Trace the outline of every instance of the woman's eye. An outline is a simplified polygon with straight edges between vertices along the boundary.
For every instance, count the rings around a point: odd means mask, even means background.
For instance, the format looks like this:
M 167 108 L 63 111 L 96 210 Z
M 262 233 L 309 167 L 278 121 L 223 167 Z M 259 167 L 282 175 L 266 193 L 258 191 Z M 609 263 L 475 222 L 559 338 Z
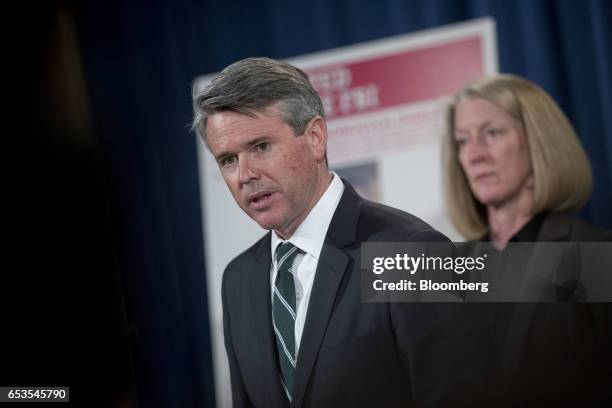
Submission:
M 502 129 L 498 128 L 490 128 L 486 130 L 487 137 L 488 136 L 495 137 L 499 136 L 502 132 Z

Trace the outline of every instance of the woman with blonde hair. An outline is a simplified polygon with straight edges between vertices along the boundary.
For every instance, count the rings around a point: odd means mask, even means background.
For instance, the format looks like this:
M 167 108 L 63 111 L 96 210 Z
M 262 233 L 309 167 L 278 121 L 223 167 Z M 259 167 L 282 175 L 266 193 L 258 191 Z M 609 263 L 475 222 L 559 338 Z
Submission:
M 527 252 L 507 247 L 509 242 L 532 242 L 543 241 L 588 242 L 611 241 L 612 235 L 577 218 L 574 213 L 586 203 L 592 188 L 592 176 L 589 162 L 574 130 L 563 112 L 548 94 L 532 82 L 514 75 L 500 74 L 470 82 L 454 96 L 446 111 L 443 139 L 443 175 L 448 209 L 454 225 L 469 241 L 490 241 L 496 250 L 489 251 L 489 260 L 501 260 L 499 270 L 485 271 L 488 278 L 497 272 L 499 287 L 506 291 L 508 287 L 523 288 L 533 269 L 539 274 L 543 268 L 530 269 L 532 259 L 537 258 L 533 244 Z M 508 405 L 598 406 L 612 396 L 612 315 L 610 303 L 584 303 L 498 303 L 486 305 L 492 337 L 497 350 L 500 381 L 499 387 Z M 573 252 L 556 263 L 544 263 L 554 278 L 592 272 L 581 269 L 582 256 Z M 557 300 L 581 300 L 581 287 L 575 280 L 563 279 L 556 289 Z M 467 247 L 468 252 L 481 252 L 486 244 L 476 243 Z M 562 283 L 570 283 L 569 289 Z
M 576 218 L 572 214 L 586 203 L 592 188 L 592 176 L 589 162 L 572 126 L 559 107 L 547 93 L 532 82 L 514 75 L 500 74 L 471 82 L 458 92 L 447 109 L 443 139 L 444 184 L 450 216 L 457 229 L 470 240 L 492 241 L 498 249 L 503 249 L 510 240 L 529 241 L 610 241 L 610 235 Z

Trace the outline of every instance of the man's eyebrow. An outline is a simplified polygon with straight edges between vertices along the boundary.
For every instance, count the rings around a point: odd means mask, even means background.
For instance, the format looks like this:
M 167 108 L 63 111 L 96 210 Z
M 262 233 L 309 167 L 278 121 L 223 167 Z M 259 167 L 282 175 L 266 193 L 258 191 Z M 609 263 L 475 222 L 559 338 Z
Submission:
M 268 136 L 263 135 L 255 138 L 254 139 L 243 144 L 243 148 L 249 149 L 250 148 L 260 143 L 269 141 L 268 140 Z M 214 156 L 217 161 L 219 161 L 226 157 L 234 155 L 236 153 L 229 151 L 222 151 L 222 152 Z
M 246 143 L 245 146 L 248 148 L 252 147 L 262 142 L 264 142 L 268 141 L 268 137 L 266 136 L 259 136 L 254 139 Z

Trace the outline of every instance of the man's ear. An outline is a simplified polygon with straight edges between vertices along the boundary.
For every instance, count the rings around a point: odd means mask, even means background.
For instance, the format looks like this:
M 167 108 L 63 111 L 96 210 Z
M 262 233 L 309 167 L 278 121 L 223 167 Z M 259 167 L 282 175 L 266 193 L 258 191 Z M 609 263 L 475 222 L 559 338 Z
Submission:
M 309 143 L 317 161 L 324 161 L 326 156 L 327 142 L 327 129 L 325 119 L 318 115 L 311 119 L 306 128 L 305 135 L 308 139 Z

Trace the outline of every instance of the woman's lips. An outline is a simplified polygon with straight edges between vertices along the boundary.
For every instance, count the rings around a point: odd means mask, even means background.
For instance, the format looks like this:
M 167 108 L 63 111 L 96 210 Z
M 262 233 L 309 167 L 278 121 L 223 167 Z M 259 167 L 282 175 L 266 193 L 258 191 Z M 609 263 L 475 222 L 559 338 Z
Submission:
M 495 176 L 495 173 L 493 172 L 486 172 L 488 173 L 483 173 L 479 174 L 472 179 L 477 182 L 485 180 Z

